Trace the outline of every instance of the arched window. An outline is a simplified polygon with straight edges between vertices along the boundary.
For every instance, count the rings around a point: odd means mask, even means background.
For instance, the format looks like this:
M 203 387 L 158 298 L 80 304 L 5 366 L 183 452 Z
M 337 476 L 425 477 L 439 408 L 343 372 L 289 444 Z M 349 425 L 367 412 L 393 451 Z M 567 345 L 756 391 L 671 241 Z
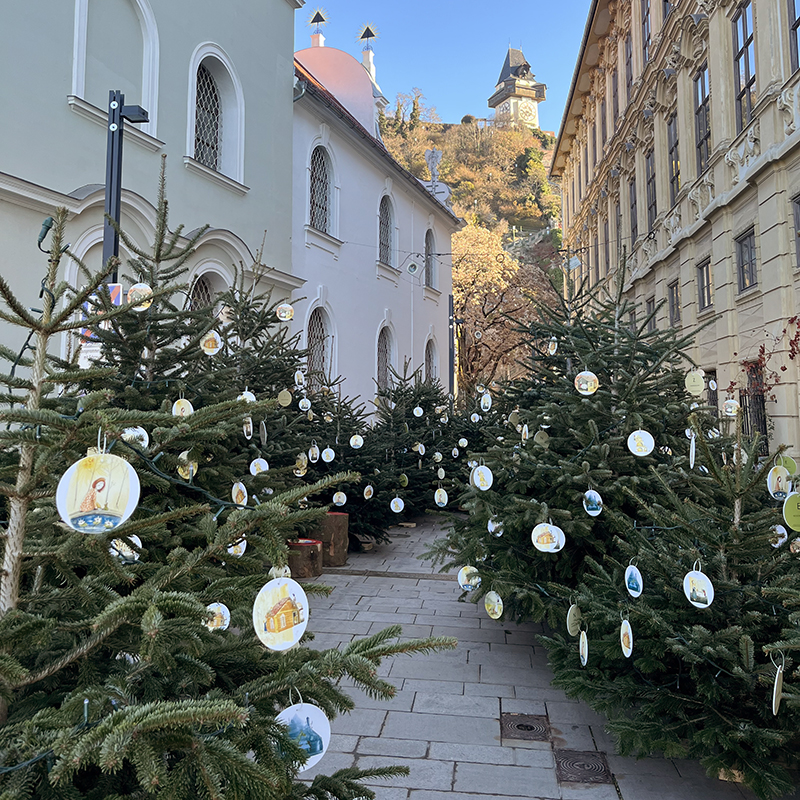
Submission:
M 389 266 L 394 266 L 393 261 L 393 210 L 391 200 L 386 194 L 380 201 L 379 214 L 379 261 Z
M 432 288 L 437 288 L 436 262 L 435 247 L 433 231 L 429 229 L 426 233 L 425 238 L 425 286 Z
M 307 334 L 307 364 L 311 388 L 315 390 L 319 389 L 330 375 L 332 348 L 332 339 L 329 321 L 326 312 L 321 308 L 315 308 L 309 318 Z
M 190 292 L 189 303 L 190 309 L 195 311 L 210 307 L 214 305 L 215 293 L 211 281 L 204 275 L 200 275 L 195 281 Z
M 316 146 L 312 153 L 310 163 L 310 210 L 309 223 L 311 227 L 324 233 L 331 233 L 332 173 L 330 159 L 326 150 L 323 146 Z
M 379 390 L 386 390 L 390 384 L 391 353 L 392 347 L 391 333 L 388 327 L 383 327 L 379 334 L 377 348 L 377 382 Z
M 221 166 L 221 159 L 223 124 L 222 106 L 216 80 L 205 64 L 201 62 L 197 71 L 195 115 L 195 129 L 194 156 L 196 161 L 218 172 Z
M 425 380 L 432 383 L 438 379 L 438 362 L 435 343 L 432 339 L 426 343 L 425 352 Z

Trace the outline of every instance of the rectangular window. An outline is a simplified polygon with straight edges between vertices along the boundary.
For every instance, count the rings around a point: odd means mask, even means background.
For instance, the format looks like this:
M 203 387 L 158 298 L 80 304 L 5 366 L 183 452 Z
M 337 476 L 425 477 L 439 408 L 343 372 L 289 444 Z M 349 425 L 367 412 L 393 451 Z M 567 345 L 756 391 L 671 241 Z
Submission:
M 790 40 L 790 46 L 791 66 L 792 72 L 797 71 L 800 67 L 800 59 L 798 55 L 800 39 L 800 0 L 788 0 L 789 10 Z
M 662 0 L 663 3 L 662 7 L 663 15 L 663 20 L 665 23 L 668 18 L 672 8 L 672 3 L 668 0 Z
M 593 256 L 594 276 L 593 283 L 595 284 L 599 283 L 600 279 L 600 271 L 599 248 L 599 240 L 595 238 L 593 245 Z
M 636 180 L 634 176 L 629 185 L 630 217 L 631 249 L 633 248 L 638 237 L 638 216 L 636 190 Z
M 609 223 L 607 218 L 604 222 L 604 273 L 607 277 L 610 271 L 610 254 L 609 231 Z
M 588 187 L 590 180 L 589 168 L 588 151 L 588 142 L 584 147 L 583 154 L 583 160 L 585 181 L 585 185 Z
M 707 403 L 711 410 L 713 416 L 718 418 L 718 394 L 717 375 L 716 370 L 705 370 L 707 383 Z
M 647 331 L 652 332 L 656 330 L 655 300 L 654 296 L 646 299 L 646 306 L 645 311 L 647 318 Z
M 753 106 L 755 102 L 756 65 L 754 51 L 754 44 L 751 0 L 747 0 L 739 8 L 733 19 L 733 41 L 736 102 L 736 119 L 737 133 L 741 132 L 750 122 L 753 117 Z
M 650 0 L 641 0 L 642 26 L 642 46 L 643 64 L 647 64 L 649 58 L 651 31 L 650 8 Z
M 612 80 L 611 84 L 612 88 L 612 103 L 613 125 L 615 131 L 619 115 L 619 98 L 618 75 L 618 71 L 615 69 L 612 75 Z
M 681 321 L 681 314 L 680 291 L 679 283 L 677 280 L 668 285 L 668 307 L 670 326 L 673 327 L 679 326 Z
M 600 121 L 601 143 L 601 147 L 604 147 L 607 139 L 607 119 L 606 100 L 604 96 L 600 104 Z
M 800 268 L 800 196 L 793 199 L 792 204 L 794 227 L 796 262 L 797 267 Z
M 710 258 L 700 263 L 697 267 L 698 306 L 700 312 L 712 306 L 713 302 L 713 296 L 710 267 Z
M 593 124 L 591 132 L 591 139 L 590 139 L 592 155 L 592 162 L 593 172 L 596 167 L 597 163 L 597 143 L 596 139 L 597 133 L 597 126 Z
M 636 309 L 630 311 L 628 316 L 629 326 L 630 330 L 635 333 L 637 329 L 637 324 Z
M 739 389 L 739 400 L 741 408 L 742 432 L 745 436 L 752 439 L 758 434 L 760 438 L 759 454 L 768 455 L 768 432 L 766 408 L 765 404 L 766 392 L 764 383 L 763 368 L 759 362 L 748 362 L 743 365 L 747 378 L 747 389 Z
M 743 291 L 757 285 L 755 234 L 753 229 L 735 240 L 736 244 L 737 267 L 739 291 Z
M 581 164 L 578 160 L 577 167 L 577 179 L 578 191 L 579 195 L 578 200 L 582 199 L 583 194 L 583 190 L 581 168 Z
M 668 151 L 670 178 L 670 207 L 674 206 L 677 201 L 677 197 L 680 190 L 680 162 L 678 144 L 678 127 L 677 114 L 675 111 L 667 121 L 668 147 Z
M 625 66 L 626 103 L 629 104 L 631 100 L 633 77 L 632 52 L 632 40 L 631 35 L 629 32 L 625 40 L 624 50 Z
M 705 172 L 709 164 L 710 132 L 709 81 L 708 67 L 705 63 L 695 75 L 694 86 L 695 126 L 698 176 Z
M 645 156 L 646 178 L 646 192 L 648 231 L 652 231 L 654 229 L 657 212 L 655 167 L 655 160 L 654 151 L 650 150 Z

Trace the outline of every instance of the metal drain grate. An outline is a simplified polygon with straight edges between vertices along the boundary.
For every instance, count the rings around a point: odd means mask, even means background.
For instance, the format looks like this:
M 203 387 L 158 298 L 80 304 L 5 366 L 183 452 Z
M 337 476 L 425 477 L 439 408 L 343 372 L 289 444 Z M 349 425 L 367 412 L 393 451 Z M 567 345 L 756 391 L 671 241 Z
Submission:
M 544 715 L 533 715 L 514 713 L 502 713 L 500 718 L 502 738 L 520 740 L 550 742 L 550 727 L 548 717 Z
M 613 779 L 604 754 L 599 752 L 583 751 L 554 750 L 556 765 L 557 777 L 560 782 L 581 783 L 613 783 Z

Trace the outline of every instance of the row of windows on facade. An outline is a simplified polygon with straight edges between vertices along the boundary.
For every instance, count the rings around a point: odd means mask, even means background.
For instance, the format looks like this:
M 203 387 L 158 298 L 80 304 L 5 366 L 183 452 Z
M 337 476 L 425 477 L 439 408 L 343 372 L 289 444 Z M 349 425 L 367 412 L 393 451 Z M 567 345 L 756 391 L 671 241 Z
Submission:
M 319 144 L 312 152 L 310 162 L 309 201 L 309 223 L 312 228 L 327 234 L 331 234 L 333 203 L 333 173 L 330 157 L 325 147 Z M 392 200 L 387 194 L 380 199 L 379 210 L 378 243 L 378 259 L 381 263 L 395 268 L 395 216 Z M 424 250 L 424 277 L 426 287 L 437 288 L 435 241 L 433 231 L 429 229 L 425 233 Z
M 312 312 L 309 318 L 306 337 L 307 365 L 311 387 L 318 388 L 326 381 L 336 377 L 332 375 L 334 335 L 331 323 L 327 313 L 323 308 L 317 307 Z M 378 337 L 376 359 L 376 381 L 380 389 L 388 388 L 391 381 L 391 371 L 394 366 L 392 357 L 393 349 L 392 333 L 388 327 L 382 326 Z M 201 275 L 194 281 L 190 294 L 190 307 L 194 309 L 213 307 L 215 294 L 212 284 L 207 277 Z M 429 381 L 435 381 L 439 378 L 437 353 L 434 341 L 429 339 L 425 346 L 424 378 Z

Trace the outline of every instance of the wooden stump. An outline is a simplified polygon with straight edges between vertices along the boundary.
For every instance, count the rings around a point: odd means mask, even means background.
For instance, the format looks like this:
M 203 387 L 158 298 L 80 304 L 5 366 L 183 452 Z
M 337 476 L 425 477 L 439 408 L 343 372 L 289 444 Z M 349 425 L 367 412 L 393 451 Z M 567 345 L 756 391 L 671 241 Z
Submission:
M 314 536 L 322 542 L 322 560 L 323 566 L 344 566 L 346 562 L 349 540 L 348 534 L 349 520 L 349 514 L 341 512 L 328 512 L 326 518 L 321 521 L 318 528 L 314 532 Z
M 300 540 L 287 542 L 289 548 L 288 559 L 293 578 L 312 578 L 322 574 L 322 542 L 315 539 L 298 539 Z

